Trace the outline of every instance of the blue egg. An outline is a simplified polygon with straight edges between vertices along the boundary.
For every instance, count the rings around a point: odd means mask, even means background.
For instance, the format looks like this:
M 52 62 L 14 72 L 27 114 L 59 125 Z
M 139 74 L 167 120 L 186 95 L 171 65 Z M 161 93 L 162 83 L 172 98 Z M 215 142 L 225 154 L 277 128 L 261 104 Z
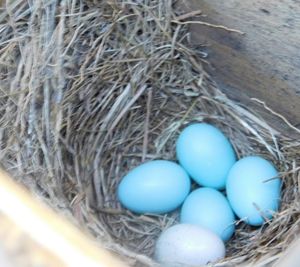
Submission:
M 190 191 L 191 183 L 189 176 L 183 168 L 174 162 L 163 160 L 155 160 L 143 164 L 133 169 L 123 178 L 118 188 L 118 197 L 123 206 L 132 211 L 138 213 L 150 213 L 159 214 L 169 212 L 180 206 Z
M 254 226 L 258 226 L 264 223 L 264 218 L 271 219 L 274 212 L 278 211 L 280 200 L 281 182 L 278 177 L 278 173 L 274 166 L 269 161 L 257 156 L 250 156 L 242 159 L 235 163 L 229 173 L 226 186 L 227 196 L 230 203 L 236 215 L 247 223 Z
M 216 190 L 211 188 L 201 188 L 192 192 L 186 199 L 182 207 L 180 215 L 180 219 L 181 223 L 193 224 L 201 226 L 208 229 L 212 231 L 216 234 L 224 241 L 228 241 L 234 233 L 235 227 L 235 217 L 233 212 L 228 201 L 223 194 Z
M 223 189 L 225 186 L 228 173 L 230 169 L 236 161 L 235 153 L 229 141 L 220 130 L 213 126 L 205 123 L 197 123 L 189 126 L 184 129 L 177 140 L 176 149 L 177 157 L 180 164 L 196 182 L 200 185 L 217 189 Z

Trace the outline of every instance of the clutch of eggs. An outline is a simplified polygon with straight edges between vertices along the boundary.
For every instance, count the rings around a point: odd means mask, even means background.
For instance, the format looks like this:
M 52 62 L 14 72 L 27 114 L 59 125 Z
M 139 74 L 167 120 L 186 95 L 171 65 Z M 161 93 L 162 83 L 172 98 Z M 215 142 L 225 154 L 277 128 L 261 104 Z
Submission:
M 223 133 L 215 127 L 206 123 L 196 123 L 186 127 L 180 134 L 176 144 L 176 153 L 179 163 L 165 160 L 155 160 L 144 163 L 130 171 L 121 181 L 118 188 L 118 197 L 122 205 L 135 213 L 162 214 L 175 210 L 181 206 L 180 215 L 180 224 L 171 227 L 162 233 L 157 242 L 155 250 L 155 257 L 158 262 L 162 263 L 164 267 L 199 266 L 210 262 L 212 263 L 224 257 L 225 253 L 224 243 L 231 238 L 235 230 L 235 215 L 246 223 L 255 226 L 259 226 L 272 217 L 279 207 L 281 184 L 277 171 L 271 162 L 257 156 L 251 156 L 243 158 L 237 161 L 233 147 Z M 191 178 L 199 185 L 203 187 L 197 189 L 190 193 L 191 185 Z M 225 189 L 225 193 L 218 191 Z

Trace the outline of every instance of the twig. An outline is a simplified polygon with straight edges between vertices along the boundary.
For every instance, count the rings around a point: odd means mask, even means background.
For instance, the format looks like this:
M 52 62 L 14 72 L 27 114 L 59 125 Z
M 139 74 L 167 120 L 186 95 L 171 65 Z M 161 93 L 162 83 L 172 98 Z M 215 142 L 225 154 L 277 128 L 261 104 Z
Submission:
M 251 98 L 251 100 L 252 100 L 259 103 L 260 104 L 262 104 L 264 108 L 284 121 L 286 124 L 297 132 L 300 133 L 300 129 L 291 124 L 288 119 L 287 119 L 282 115 L 274 111 L 274 110 L 267 106 L 265 102 L 260 100 L 256 98 Z
M 152 95 L 152 89 L 150 88 L 149 87 L 148 92 L 147 104 L 146 115 L 144 129 L 143 149 L 142 157 L 142 161 L 144 161 L 146 157 L 147 151 L 148 140 L 149 122 L 151 109 Z
M 183 22 L 176 20 L 172 20 L 172 22 L 178 24 L 182 25 L 193 24 L 197 24 L 206 26 L 214 28 L 222 29 L 230 32 L 234 32 L 239 34 L 244 35 L 245 33 L 239 30 L 234 29 L 226 27 L 227 26 L 212 24 L 207 22 L 201 21 L 187 21 Z
M 202 12 L 201 10 L 194 10 L 196 11 L 192 11 L 182 15 L 175 17 L 175 20 L 180 21 L 193 17 L 197 16 L 203 13 Z

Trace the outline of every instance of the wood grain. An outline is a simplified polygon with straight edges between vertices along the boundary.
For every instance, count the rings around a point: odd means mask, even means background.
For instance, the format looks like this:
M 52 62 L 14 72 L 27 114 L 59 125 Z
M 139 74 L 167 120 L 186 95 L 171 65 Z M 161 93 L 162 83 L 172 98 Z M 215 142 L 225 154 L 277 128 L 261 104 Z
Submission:
M 54 267 L 126 267 L 126 264 L 110 253 L 96 244 L 93 240 L 67 221 L 32 197 L 29 193 L 19 186 L 5 173 L 0 170 L 0 245 L 11 260 L 12 258 L 15 267 L 35 267 L 39 266 Z
M 208 68 L 210 73 L 230 97 L 247 105 L 252 105 L 254 109 L 258 107 L 251 102 L 250 98 L 254 97 L 265 101 L 268 106 L 287 117 L 295 126 L 300 126 L 300 55 L 299 51 L 300 43 L 300 0 L 284 0 L 280 1 L 274 0 L 265 1 L 259 0 L 244 1 L 234 0 L 221 1 L 215 0 L 182 0 L 182 6 L 187 11 L 200 9 L 208 17 L 200 17 L 200 19 L 211 23 L 224 25 L 230 28 L 235 28 L 247 34 L 241 35 L 210 27 L 194 24 L 191 28 L 192 42 L 197 45 L 206 45 L 209 56 L 208 61 L 212 64 Z M 265 118 L 272 121 L 277 129 L 285 130 L 281 121 L 272 117 L 268 113 L 264 113 Z

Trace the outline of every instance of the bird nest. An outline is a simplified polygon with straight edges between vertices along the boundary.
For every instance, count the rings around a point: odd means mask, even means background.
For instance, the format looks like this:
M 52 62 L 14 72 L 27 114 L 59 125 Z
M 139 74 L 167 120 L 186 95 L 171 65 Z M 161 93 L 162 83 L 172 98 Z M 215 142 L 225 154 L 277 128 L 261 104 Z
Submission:
M 258 262 L 265 264 L 276 262 L 294 238 L 299 229 L 300 218 L 299 211 L 300 143 L 275 129 L 257 113 L 231 100 L 222 93 L 203 68 L 205 64 L 204 54 L 199 47 L 192 47 L 187 29 L 188 17 L 175 10 L 173 0 L 123 0 L 101 1 L 62 0 L 32 1 L 15 0 L 7 2 L 5 9 L 0 10 L 0 98 L 1 108 L 0 117 L 1 161 L 4 168 L 58 211 L 69 215 L 82 229 L 86 229 L 107 248 L 115 252 L 132 265 L 139 266 L 153 266 L 152 254 L 155 243 L 162 230 L 176 223 L 178 219 L 178 211 L 163 215 L 136 215 L 122 208 L 116 197 L 116 189 L 122 177 L 129 170 L 145 161 L 156 159 L 175 160 L 175 141 L 181 129 L 191 122 L 205 121 L 217 126 L 228 136 L 239 158 L 248 155 L 260 155 L 274 163 L 279 170 L 283 182 L 281 208 L 271 221 L 267 221 L 261 228 L 253 228 L 238 221 L 234 237 L 227 243 L 227 257 L 217 264 L 221 266 L 243 262 Z M 276 119 L 295 132 L 300 132 L 279 115 Z

